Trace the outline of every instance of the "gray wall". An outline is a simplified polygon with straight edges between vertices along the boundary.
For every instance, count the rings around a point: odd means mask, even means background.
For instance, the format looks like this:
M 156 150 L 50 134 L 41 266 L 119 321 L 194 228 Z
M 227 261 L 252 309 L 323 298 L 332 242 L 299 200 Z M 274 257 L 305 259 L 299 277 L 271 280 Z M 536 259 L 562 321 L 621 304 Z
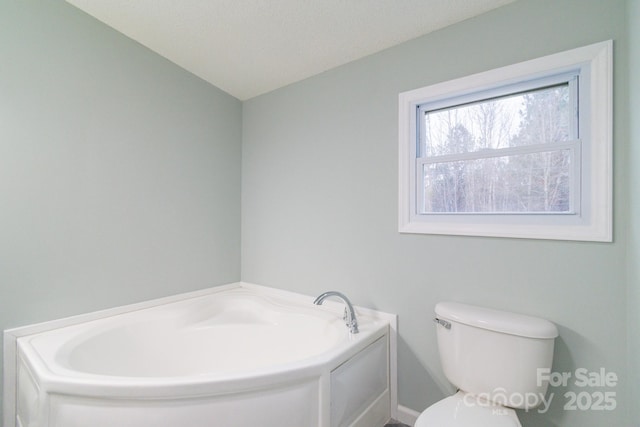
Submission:
M 0 330 L 239 280 L 240 276 L 240 193 L 241 103 L 62 1 L 2 0 L 0 4 Z
M 629 297 L 628 304 L 629 316 L 628 321 L 629 329 L 628 334 L 629 350 L 628 348 L 630 371 L 629 380 L 632 387 L 630 398 L 634 402 L 640 402 L 640 334 L 638 330 L 640 323 L 640 223 L 640 193 L 638 189 L 640 185 L 640 169 L 637 165 L 640 160 L 640 122 L 638 118 L 640 114 L 640 64 L 640 24 L 640 0 L 628 0 L 629 8 L 627 14 L 627 25 L 629 33 L 629 104 L 628 121 L 630 128 L 629 148 L 630 152 L 628 164 L 630 180 L 629 205 L 629 216 L 630 220 L 628 229 L 630 242 L 628 259 L 629 273 Z M 640 408 L 637 404 L 633 406 L 630 419 L 636 420 L 640 419 Z
M 630 220 L 626 199 L 630 195 L 628 130 L 626 1 L 620 0 L 524 0 L 243 103 L 242 210 L 242 279 L 314 295 L 334 287 L 345 292 L 355 303 L 399 314 L 400 328 L 399 357 L 400 403 L 419 411 L 452 391 L 440 369 L 431 317 L 434 304 L 442 300 L 456 300 L 545 317 L 558 324 L 561 336 L 557 341 L 554 371 L 573 372 L 577 368 L 613 370 L 621 379 L 615 389 L 586 389 L 590 391 L 616 391 L 618 408 L 614 411 L 564 411 L 565 391 L 583 391 L 572 382 L 566 387 L 553 388 L 554 401 L 548 414 L 522 413 L 523 425 L 576 427 L 632 425 L 628 422 L 627 343 L 627 231 Z M 594 243 L 402 234 L 397 233 L 397 113 L 399 92 L 609 39 L 615 39 L 615 243 Z

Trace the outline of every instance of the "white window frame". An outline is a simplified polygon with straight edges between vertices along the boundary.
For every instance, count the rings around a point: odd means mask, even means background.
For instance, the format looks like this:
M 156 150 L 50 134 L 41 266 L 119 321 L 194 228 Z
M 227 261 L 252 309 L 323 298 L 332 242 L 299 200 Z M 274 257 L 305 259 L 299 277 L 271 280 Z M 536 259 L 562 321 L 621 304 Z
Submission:
M 612 242 L 612 61 L 613 41 L 599 43 L 496 69 L 399 94 L 399 232 L 406 233 L 459 235 Z M 567 73 L 579 73 L 579 140 L 574 146 L 581 161 L 576 175 L 581 179 L 571 188 L 575 195 L 575 208 L 571 213 L 519 214 L 422 214 L 418 212 L 419 200 L 417 189 L 419 180 L 418 165 L 425 160 L 418 158 L 419 130 L 416 111 L 420 106 L 428 103 L 445 102 L 507 87 L 528 84 L 539 79 L 550 78 Z

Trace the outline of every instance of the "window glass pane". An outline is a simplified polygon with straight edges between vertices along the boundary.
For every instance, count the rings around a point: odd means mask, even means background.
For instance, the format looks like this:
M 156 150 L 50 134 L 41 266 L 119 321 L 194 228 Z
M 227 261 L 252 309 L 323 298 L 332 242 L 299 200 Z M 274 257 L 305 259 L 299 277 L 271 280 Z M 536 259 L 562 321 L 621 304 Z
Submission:
M 559 85 L 442 109 L 424 112 L 423 121 L 424 130 L 419 157 L 428 157 L 528 145 L 568 141 L 577 138 L 571 127 L 569 83 Z
M 570 213 L 570 177 L 572 150 L 566 149 L 556 151 L 459 161 L 423 164 L 424 187 L 422 213 Z

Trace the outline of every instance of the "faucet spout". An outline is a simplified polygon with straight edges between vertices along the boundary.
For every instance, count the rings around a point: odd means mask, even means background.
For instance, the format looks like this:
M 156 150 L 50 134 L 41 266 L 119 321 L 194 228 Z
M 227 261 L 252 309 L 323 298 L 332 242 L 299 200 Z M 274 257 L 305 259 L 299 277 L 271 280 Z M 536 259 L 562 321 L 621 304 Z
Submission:
M 314 304 L 318 305 L 322 305 L 325 299 L 329 297 L 336 297 L 340 299 L 344 302 L 345 306 L 345 310 L 343 319 L 346 323 L 346 325 L 349 329 L 350 333 L 355 334 L 359 332 L 358 325 L 355 313 L 353 306 L 348 298 L 343 294 L 339 292 L 335 291 L 329 291 L 323 293 L 314 300 Z

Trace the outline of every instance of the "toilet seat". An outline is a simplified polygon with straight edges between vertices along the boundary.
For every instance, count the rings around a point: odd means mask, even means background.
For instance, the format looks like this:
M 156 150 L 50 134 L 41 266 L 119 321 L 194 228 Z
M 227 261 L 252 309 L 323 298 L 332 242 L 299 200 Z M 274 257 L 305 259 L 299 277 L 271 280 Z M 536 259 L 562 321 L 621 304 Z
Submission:
M 510 408 L 479 400 L 475 397 L 464 392 L 460 391 L 454 395 L 444 399 L 427 408 L 418 418 L 414 427 L 522 427 L 514 410 Z

